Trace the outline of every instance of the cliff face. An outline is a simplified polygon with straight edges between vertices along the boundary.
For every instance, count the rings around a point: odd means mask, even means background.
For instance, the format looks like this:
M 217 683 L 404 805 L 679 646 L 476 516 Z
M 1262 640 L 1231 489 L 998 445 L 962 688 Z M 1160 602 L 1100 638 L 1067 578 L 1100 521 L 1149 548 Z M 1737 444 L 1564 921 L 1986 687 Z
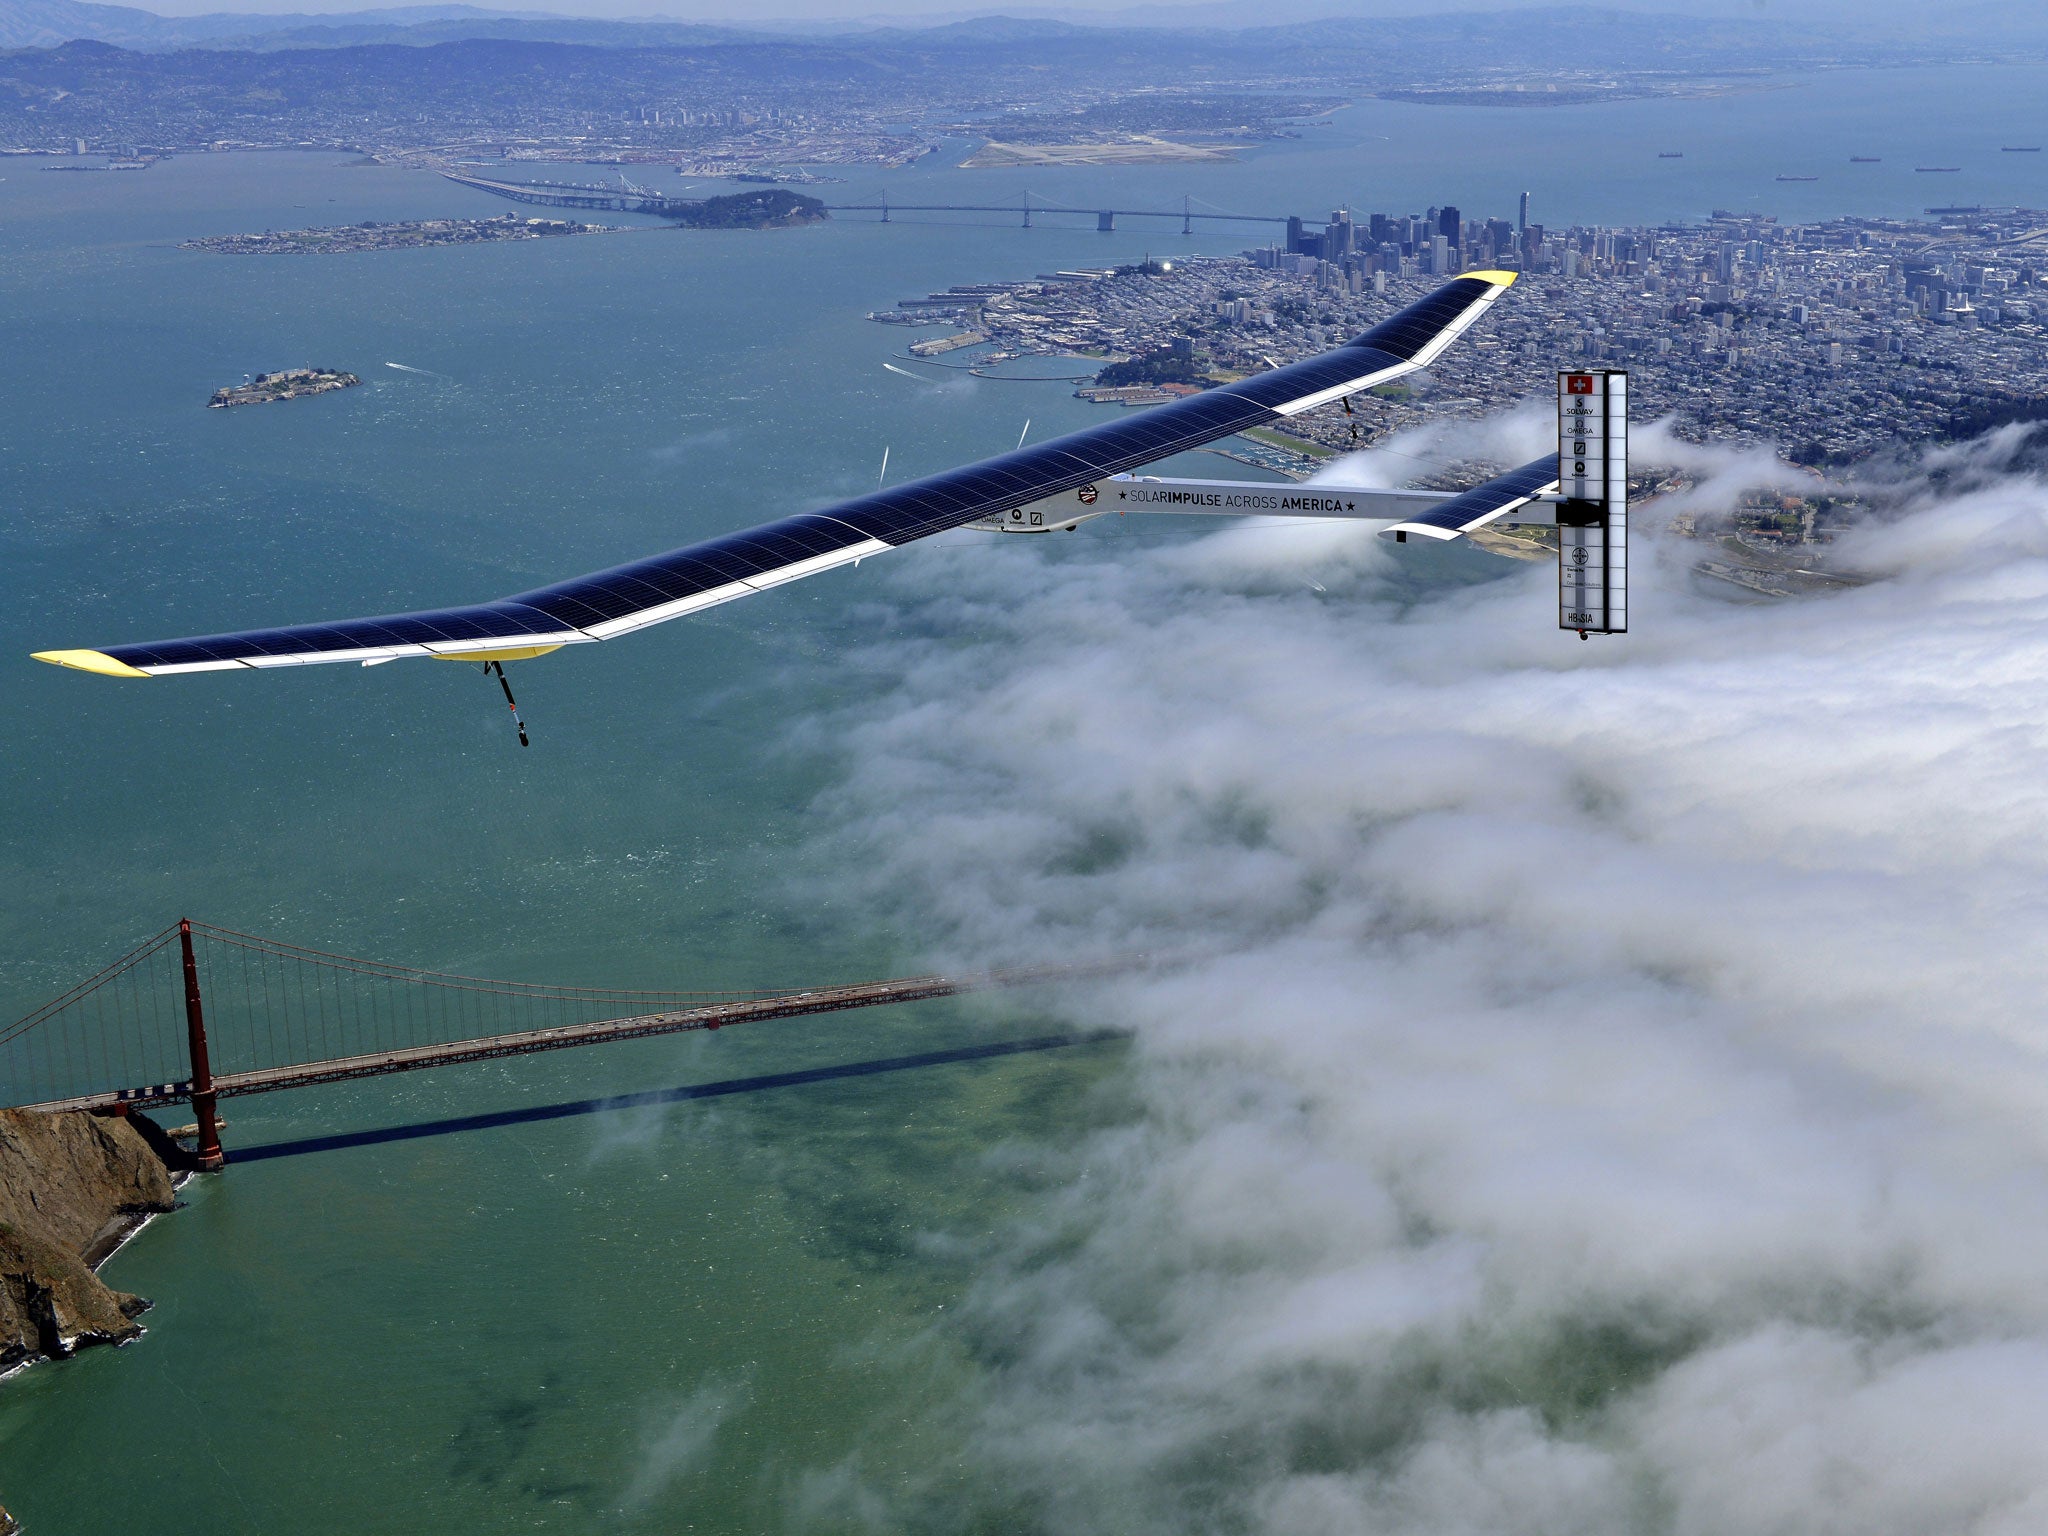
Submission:
M 173 1207 L 172 1169 L 183 1162 L 177 1148 L 148 1120 L 0 1110 L 0 1370 L 40 1356 L 61 1357 L 86 1344 L 125 1341 L 140 1332 L 133 1319 L 148 1305 L 143 1299 L 109 1289 L 92 1271 L 138 1218 Z

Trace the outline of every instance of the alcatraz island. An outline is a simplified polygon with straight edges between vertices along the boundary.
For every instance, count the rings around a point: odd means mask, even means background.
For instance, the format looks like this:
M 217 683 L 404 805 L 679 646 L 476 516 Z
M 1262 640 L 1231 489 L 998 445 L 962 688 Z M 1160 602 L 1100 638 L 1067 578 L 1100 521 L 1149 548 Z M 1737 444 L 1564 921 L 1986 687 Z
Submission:
M 303 367 L 256 375 L 249 383 L 216 390 L 208 402 L 211 409 L 277 401 L 324 393 L 356 386 L 363 382 L 357 375 L 333 369 Z

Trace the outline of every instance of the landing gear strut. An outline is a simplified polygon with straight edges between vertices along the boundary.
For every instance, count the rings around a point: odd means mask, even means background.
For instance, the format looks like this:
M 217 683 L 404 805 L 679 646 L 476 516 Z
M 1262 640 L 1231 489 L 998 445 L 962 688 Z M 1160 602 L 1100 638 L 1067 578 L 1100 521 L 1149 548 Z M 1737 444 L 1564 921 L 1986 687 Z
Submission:
M 501 662 L 491 661 L 482 664 L 485 676 L 495 675 L 499 682 L 516 727 L 519 741 L 522 747 L 530 747 L 530 740 Z

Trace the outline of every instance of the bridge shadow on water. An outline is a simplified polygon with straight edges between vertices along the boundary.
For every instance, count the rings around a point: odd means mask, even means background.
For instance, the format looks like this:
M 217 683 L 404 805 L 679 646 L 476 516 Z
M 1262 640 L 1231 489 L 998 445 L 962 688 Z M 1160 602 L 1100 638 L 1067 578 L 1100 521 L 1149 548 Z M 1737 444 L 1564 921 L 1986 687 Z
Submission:
M 317 1136 L 230 1150 L 229 1163 L 238 1165 L 303 1154 L 395 1142 L 670 1103 L 719 1097 L 1100 1043 L 1128 1037 L 1116 1030 L 1044 1036 L 699 1084 L 481 1113 L 369 1130 Z

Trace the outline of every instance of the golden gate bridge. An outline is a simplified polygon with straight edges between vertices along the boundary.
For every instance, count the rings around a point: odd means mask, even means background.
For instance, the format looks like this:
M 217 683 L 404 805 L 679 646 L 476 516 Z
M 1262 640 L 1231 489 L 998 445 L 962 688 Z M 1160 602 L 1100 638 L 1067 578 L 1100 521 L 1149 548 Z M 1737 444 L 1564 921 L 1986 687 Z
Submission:
M 579 1046 L 870 1007 L 1104 974 L 1130 968 L 1124 963 L 1008 969 L 960 976 L 924 975 L 810 988 L 739 991 L 636 990 L 495 980 L 368 960 L 183 918 L 0 1032 L 0 1079 L 9 1108 L 120 1113 L 184 1101 L 194 1107 L 198 1164 L 209 1171 L 225 1164 L 216 1108 L 219 1099 Z

